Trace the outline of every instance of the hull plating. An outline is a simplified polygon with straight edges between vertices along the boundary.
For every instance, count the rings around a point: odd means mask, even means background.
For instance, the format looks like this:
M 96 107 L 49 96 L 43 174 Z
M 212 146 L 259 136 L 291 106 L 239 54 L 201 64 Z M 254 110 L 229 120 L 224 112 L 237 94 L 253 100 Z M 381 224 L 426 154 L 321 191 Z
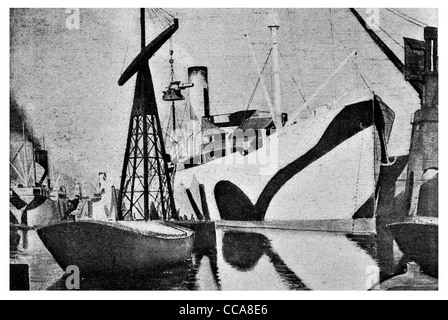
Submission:
M 194 239 L 194 232 L 185 232 L 184 236 L 172 237 L 164 235 L 148 234 L 129 228 L 120 227 L 119 224 L 94 221 L 80 221 L 78 222 L 68 222 L 55 224 L 38 230 L 38 235 L 63 270 L 72 265 L 77 266 L 83 274 L 114 273 L 130 272 L 135 273 L 151 273 L 164 266 L 180 263 L 190 258 Z
M 205 186 L 210 213 L 212 220 L 234 220 L 251 221 L 274 220 L 317 220 L 350 219 L 375 196 L 381 161 L 385 161 L 385 153 L 379 138 L 379 126 L 374 117 L 381 118 L 383 133 L 385 140 L 389 137 L 393 121 L 393 113 L 384 105 L 373 107 L 373 101 L 363 101 L 337 110 L 330 110 L 325 113 L 303 120 L 298 124 L 287 127 L 272 136 L 264 147 L 244 157 L 238 153 L 216 160 L 200 166 L 179 172 L 176 178 L 176 189 L 188 188 L 195 179 Z M 190 210 L 181 192 L 177 192 L 176 197 L 182 213 Z M 375 201 L 371 201 L 373 215 Z

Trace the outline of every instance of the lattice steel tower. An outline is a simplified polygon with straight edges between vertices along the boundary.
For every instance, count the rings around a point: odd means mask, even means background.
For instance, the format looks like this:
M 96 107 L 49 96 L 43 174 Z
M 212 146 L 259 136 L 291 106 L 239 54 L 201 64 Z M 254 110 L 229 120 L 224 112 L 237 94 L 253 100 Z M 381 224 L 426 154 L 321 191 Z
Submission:
M 176 18 L 173 24 L 146 46 L 145 33 L 145 10 L 141 8 L 141 17 L 142 51 L 129 66 L 123 74 L 118 82 L 120 86 L 124 85 L 133 75 L 137 73 L 136 85 L 128 132 L 126 148 L 124 158 L 118 202 L 118 210 L 119 220 L 151 220 L 160 218 L 160 213 L 165 221 L 171 218 L 178 219 L 177 215 L 170 178 L 168 162 L 158 111 L 150 68 L 147 62 L 174 33 L 178 28 L 178 21 Z

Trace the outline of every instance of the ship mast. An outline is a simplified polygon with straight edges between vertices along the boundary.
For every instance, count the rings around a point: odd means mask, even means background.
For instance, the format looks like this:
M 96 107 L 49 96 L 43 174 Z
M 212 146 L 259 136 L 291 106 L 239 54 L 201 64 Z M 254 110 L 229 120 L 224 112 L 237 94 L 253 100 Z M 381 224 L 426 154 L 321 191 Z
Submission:
M 274 89 L 274 111 L 275 117 L 274 122 L 280 126 L 282 126 L 282 101 L 281 88 L 280 65 L 280 55 L 278 43 L 278 34 L 277 32 L 280 27 L 279 24 L 279 17 L 277 12 L 272 13 L 272 23 L 269 27 L 271 31 L 272 50 L 273 62 Z
M 27 149 L 27 145 L 25 130 L 25 125 L 26 124 L 22 123 L 23 131 L 23 139 L 24 149 L 25 171 L 24 173 L 26 181 L 24 181 L 26 185 L 25 187 L 28 187 L 29 185 L 29 179 L 28 164 Z
M 35 154 L 36 150 L 34 136 L 34 130 L 33 133 L 33 138 L 32 142 L 33 154 L 33 162 L 34 178 L 34 187 L 37 187 L 37 176 L 36 163 L 36 159 Z
M 145 49 L 146 45 L 146 35 L 145 18 L 145 10 L 146 9 L 142 8 L 140 10 L 140 16 L 141 36 L 141 47 L 142 51 Z

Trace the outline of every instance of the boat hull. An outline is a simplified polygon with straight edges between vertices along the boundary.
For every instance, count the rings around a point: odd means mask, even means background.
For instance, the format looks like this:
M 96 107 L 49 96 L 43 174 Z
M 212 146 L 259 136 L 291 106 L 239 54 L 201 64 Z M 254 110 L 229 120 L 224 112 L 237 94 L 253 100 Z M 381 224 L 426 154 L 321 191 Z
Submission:
M 395 114 L 385 105 L 380 102 L 372 115 L 374 101 L 363 101 L 356 104 L 303 120 L 300 126 L 296 124 L 284 129 L 275 143 L 276 134 L 260 149 L 246 156 L 236 153 L 177 173 L 175 184 L 175 196 L 182 215 L 190 216 L 191 206 L 181 192 L 196 180 L 205 187 L 207 200 L 212 220 L 250 221 L 312 221 L 345 220 L 373 218 L 375 209 L 377 185 L 382 162 L 387 155 L 382 150 L 377 126 L 373 119 L 379 114 L 383 122 L 383 136 L 387 142 L 391 132 Z M 367 208 L 368 214 L 359 214 L 360 210 Z M 196 202 L 197 207 L 202 206 Z
M 429 275 L 434 277 L 438 277 L 438 257 L 439 253 L 438 248 L 438 223 L 421 222 L 418 219 L 422 220 L 422 217 L 415 220 L 391 224 L 388 227 L 392 234 L 400 249 L 408 259 L 415 262 L 421 266 L 422 270 Z M 436 218 L 428 218 L 426 219 L 437 220 Z
M 144 274 L 156 272 L 161 268 L 183 262 L 191 257 L 194 239 L 194 232 L 189 232 L 188 236 L 175 238 L 153 235 L 149 235 L 119 226 L 115 223 L 92 221 L 81 221 L 77 222 L 66 222 L 54 224 L 37 230 L 42 241 L 62 269 L 66 270 L 68 266 L 77 266 L 83 275 L 90 274 Z
M 420 267 L 414 263 L 408 263 L 407 268 L 406 274 L 400 275 L 390 279 L 382 283 L 375 286 L 371 291 L 438 291 L 438 279 L 428 276 L 422 273 Z
M 60 213 L 56 202 L 47 197 L 43 196 L 35 196 L 33 200 L 29 203 L 23 212 L 21 218 L 21 224 L 32 228 L 36 228 L 49 225 L 56 222 L 61 221 L 62 217 Z

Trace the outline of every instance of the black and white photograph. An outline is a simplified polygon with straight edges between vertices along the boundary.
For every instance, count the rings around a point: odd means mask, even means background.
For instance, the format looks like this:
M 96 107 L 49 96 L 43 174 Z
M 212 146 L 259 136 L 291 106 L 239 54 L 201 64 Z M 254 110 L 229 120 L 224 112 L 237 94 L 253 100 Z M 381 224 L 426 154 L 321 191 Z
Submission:
M 9 291 L 255 291 L 356 291 L 439 291 L 439 120 L 439 8 L 297 8 L 298 2 L 278 9 L 263 1 L 259 8 L 153 7 L 150 1 L 143 8 L 9 8 L 9 267 Z M 181 312 L 196 314 L 187 307 Z

